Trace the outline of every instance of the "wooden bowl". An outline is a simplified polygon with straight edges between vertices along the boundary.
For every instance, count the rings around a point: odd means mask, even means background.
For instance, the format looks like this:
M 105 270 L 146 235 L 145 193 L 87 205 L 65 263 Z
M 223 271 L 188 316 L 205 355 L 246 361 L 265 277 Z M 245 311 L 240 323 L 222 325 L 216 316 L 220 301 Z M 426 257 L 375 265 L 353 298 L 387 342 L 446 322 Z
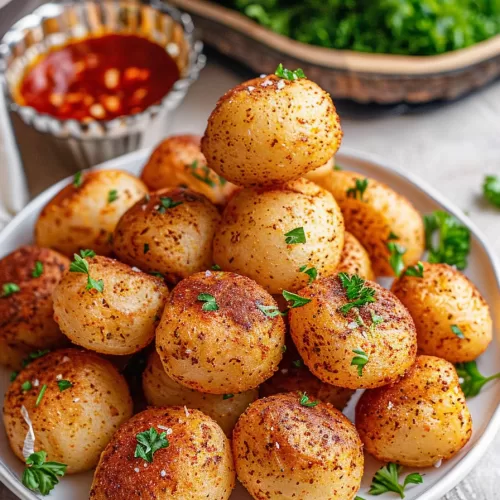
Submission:
M 494 80 L 500 73 L 500 35 L 467 48 L 434 56 L 408 56 L 364 53 L 352 51 L 331 49 L 305 44 L 275 33 L 259 25 L 240 13 L 204 0 L 169 0 L 173 4 L 191 14 L 205 41 L 221 52 L 243 63 L 259 73 L 273 73 L 280 62 L 289 69 L 301 67 L 307 76 L 331 93 L 333 97 L 351 99 L 357 102 L 387 104 L 402 102 L 421 103 L 437 100 L 453 100 Z

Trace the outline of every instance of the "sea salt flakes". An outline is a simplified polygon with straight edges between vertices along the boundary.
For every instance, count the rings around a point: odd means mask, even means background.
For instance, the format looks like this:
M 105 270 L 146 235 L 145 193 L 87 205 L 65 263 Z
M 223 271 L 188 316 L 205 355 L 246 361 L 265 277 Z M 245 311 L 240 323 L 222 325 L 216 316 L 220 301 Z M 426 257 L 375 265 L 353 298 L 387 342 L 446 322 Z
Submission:
M 285 86 L 286 85 L 284 80 L 280 79 L 282 80 L 279 80 L 277 84 L 277 88 L 278 90 L 282 90 Z
M 163 469 L 160 473 L 161 477 L 165 477 L 166 475 L 166 471 L 164 470 Z
M 261 83 L 261 87 L 265 87 L 273 85 L 273 82 L 271 80 L 267 79 L 265 81 Z
M 56 377 L 56 379 L 57 381 L 62 380 L 62 374 L 58 374 Z
M 137 473 L 141 470 L 137 467 L 133 469 L 135 470 L 134 471 Z

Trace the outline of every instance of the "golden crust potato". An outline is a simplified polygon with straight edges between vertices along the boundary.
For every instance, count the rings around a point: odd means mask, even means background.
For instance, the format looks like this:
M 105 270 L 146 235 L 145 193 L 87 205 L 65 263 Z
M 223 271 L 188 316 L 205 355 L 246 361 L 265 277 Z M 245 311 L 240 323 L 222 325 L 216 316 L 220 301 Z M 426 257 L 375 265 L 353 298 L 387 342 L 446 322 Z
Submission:
M 411 467 L 429 467 L 451 458 L 469 441 L 472 433 L 472 421 L 454 366 L 445 360 L 431 356 L 418 356 L 415 364 L 402 379 L 391 385 L 364 392 L 356 406 L 356 426 L 367 451 L 383 462 L 392 462 Z
M 50 353 L 33 361 L 19 373 L 5 395 L 3 418 L 10 445 L 16 456 L 24 462 L 23 447 L 28 431 L 28 426 L 21 411 L 22 407 L 26 409 L 34 431 L 34 451 L 47 451 L 47 460 L 68 464 L 67 473 L 71 474 L 88 470 L 96 466 L 100 455 L 118 427 L 132 416 L 132 402 L 126 381 L 111 363 L 93 353 L 77 349 L 62 349 Z M 24 391 L 22 385 L 28 383 L 29 389 Z
M 87 289 L 87 275 L 80 272 L 67 272 L 53 292 L 54 308 L 54 318 L 61 330 L 73 343 L 102 354 L 125 355 L 137 352 L 146 346 L 153 340 L 156 326 L 162 312 L 169 290 L 162 280 L 133 269 L 122 263 L 105 256 L 86 257 L 89 269 L 89 276 L 96 281 L 103 280 L 103 292 L 93 289 Z
M 214 239 L 214 260 L 222 269 L 246 275 L 254 280 L 273 294 L 281 293 L 285 289 L 293 292 L 307 284 L 310 276 L 300 270 L 304 266 L 308 268 L 315 268 L 320 276 L 327 276 L 334 273 L 340 259 L 344 241 L 344 228 L 342 216 L 334 199 L 327 191 L 304 179 L 300 179 L 274 189 L 260 189 L 254 188 L 244 189 L 233 196 L 224 211 L 221 223 Z M 295 242 L 288 234 L 292 231 L 302 231 L 306 241 Z
M 420 353 L 441 357 L 453 363 L 472 361 L 485 351 L 492 339 L 493 331 L 492 320 L 488 305 L 472 282 L 467 279 L 463 274 L 446 264 L 435 264 L 423 263 L 423 278 L 413 277 L 403 275 L 393 283 L 392 291 L 408 309 L 414 320 L 417 332 L 418 349 Z
M 338 275 L 318 280 L 298 292 L 301 297 L 308 298 L 310 302 L 289 311 L 290 332 L 294 342 L 302 358 L 313 374 L 326 383 L 351 389 L 380 387 L 396 380 L 406 372 L 414 362 L 417 348 L 416 333 L 414 323 L 410 315 L 398 298 L 375 282 L 367 281 L 364 286 L 375 290 L 375 302 L 351 309 L 344 314 L 339 308 L 350 302 L 347 298 L 346 292 Z M 363 366 L 353 363 L 365 354 L 369 358 Z
M 174 188 L 160 191 L 137 203 L 123 215 L 117 225 L 114 235 L 114 251 L 120 260 L 148 272 L 160 272 L 167 281 L 174 283 L 192 274 L 209 268 L 212 263 L 212 243 L 217 226 L 220 220 L 220 216 L 215 206 L 203 195 L 183 188 Z
M 318 168 L 311 171 L 304 175 L 305 178 L 313 182 L 318 183 L 317 181 L 320 181 L 334 169 L 335 165 L 335 157 L 331 157 L 328 161 Z
M 344 272 L 348 274 L 356 274 L 367 280 L 375 280 L 375 276 L 370 258 L 367 252 L 356 237 L 347 231 L 345 231 L 344 238 L 344 245 L 341 256 L 340 262 L 336 270 L 337 273 Z
M 141 174 L 141 178 L 151 191 L 155 191 L 167 188 L 184 187 L 203 194 L 214 204 L 224 206 L 237 187 L 219 176 L 213 171 L 207 167 L 205 158 L 201 152 L 200 145 L 201 137 L 194 135 L 179 135 L 169 137 L 161 142 L 152 153 Z
M 20 291 L 0 297 L 0 363 L 13 369 L 19 369 L 23 361 L 32 351 L 62 347 L 68 343 L 67 339 L 61 332 L 53 317 L 53 306 L 52 293 L 54 288 L 68 268 L 69 260 L 64 256 L 50 249 L 31 246 L 23 246 L 0 260 L 0 289 L 11 283 L 18 286 Z
M 178 383 L 168 376 L 164 369 L 160 358 L 157 352 L 153 351 L 149 356 L 146 368 L 142 375 L 142 386 L 146 400 L 149 405 L 162 407 L 171 406 L 184 406 L 191 408 L 198 409 L 215 420 L 229 437 L 238 418 L 248 406 L 252 402 L 258 398 L 258 389 L 253 389 L 237 394 L 207 394 L 192 390 Z
M 208 271 L 196 274 L 182 281 L 172 290 L 156 333 L 156 347 L 168 375 L 180 384 L 198 391 L 214 394 L 240 393 L 255 388 L 275 372 L 281 359 L 285 333 L 284 321 L 280 315 L 271 317 L 260 308 L 277 308 L 276 302 L 265 290 L 249 278 L 232 273 Z
M 95 472 L 90 494 L 90 500 L 129 500 L 149 498 L 159 500 L 228 500 L 235 483 L 235 474 L 230 444 L 220 427 L 209 417 L 197 410 L 180 407 L 150 408 L 136 415 L 120 427 L 104 451 Z M 138 443 L 137 435 L 152 428 L 159 434 L 165 432 L 169 445 L 154 452 L 151 464 L 142 458 L 134 456 Z
M 118 170 L 97 170 L 81 174 L 81 183 L 77 187 L 74 182 L 63 188 L 43 209 L 35 225 L 35 241 L 38 246 L 53 248 L 68 256 L 72 256 L 80 250 L 88 248 L 93 250 L 100 255 L 110 255 L 112 251 L 111 238 L 116 225 L 122 214 L 147 193 L 147 188 L 139 179 L 126 172 Z
M 233 435 L 233 452 L 238 478 L 255 499 L 347 500 L 353 500 L 359 488 L 363 474 L 364 460 L 361 442 L 354 426 L 343 414 L 328 403 L 319 402 L 315 407 L 302 406 L 300 393 L 287 393 L 260 399 L 250 405 L 237 422 Z
M 390 253 L 387 244 L 392 241 L 403 246 L 406 250 L 403 256 L 405 266 L 413 265 L 419 260 L 424 250 L 425 234 L 422 218 L 409 201 L 384 184 L 373 179 L 368 179 L 357 173 L 345 171 L 331 171 L 329 175 L 319 182 L 321 186 L 332 193 L 340 207 L 344 218 L 346 230 L 353 234 L 367 251 L 370 257 L 376 276 L 394 276 L 394 272 L 389 262 Z M 365 180 L 369 181 L 361 199 L 359 190 L 355 193 L 351 190 L 356 187 L 356 181 L 362 182 Z
M 201 146 L 209 167 L 224 178 L 240 186 L 267 186 L 296 179 L 326 163 L 336 152 L 340 145 L 342 134 L 339 118 L 330 96 L 315 83 L 304 78 L 292 81 L 281 79 L 273 75 L 247 81 L 233 88 L 220 98 L 209 118 Z

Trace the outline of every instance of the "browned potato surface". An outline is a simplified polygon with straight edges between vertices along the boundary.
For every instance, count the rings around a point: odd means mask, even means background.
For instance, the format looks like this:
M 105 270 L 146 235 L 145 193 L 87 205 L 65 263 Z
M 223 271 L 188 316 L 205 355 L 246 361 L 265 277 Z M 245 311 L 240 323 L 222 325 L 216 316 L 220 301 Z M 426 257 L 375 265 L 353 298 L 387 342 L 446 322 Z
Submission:
M 368 281 L 363 285 L 375 290 L 375 302 L 352 309 L 345 314 L 338 309 L 348 303 L 346 292 L 338 275 L 318 280 L 297 293 L 311 301 L 300 307 L 293 308 L 289 311 L 290 331 L 294 342 L 302 358 L 313 374 L 325 382 L 334 385 L 351 389 L 380 387 L 396 380 L 408 370 L 414 362 L 417 346 L 414 322 L 406 309 L 392 293 L 374 282 Z M 359 358 L 359 349 L 369 358 L 359 374 L 359 365 L 352 364 L 355 358 Z
M 392 290 L 407 308 L 412 316 L 416 325 L 419 351 L 423 354 L 438 356 L 454 363 L 472 361 L 485 351 L 492 339 L 492 321 L 488 305 L 472 282 L 467 279 L 463 274 L 446 264 L 435 264 L 423 263 L 423 278 L 402 276 L 394 282 Z
M 283 289 L 293 292 L 309 283 L 309 276 L 300 270 L 304 266 L 308 269 L 315 267 L 319 276 L 327 276 L 333 274 L 339 262 L 344 242 L 344 229 L 343 220 L 338 205 L 329 193 L 306 179 L 299 179 L 277 188 L 262 189 L 253 188 L 245 189 L 235 194 L 225 209 L 222 220 L 214 240 L 214 260 L 222 269 L 249 276 L 273 294 L 281 293 Z M 292 231 L 303 231 L 306 240 L 296 243 L 287 236 Z
M 339 119 L 330 96 L 315 83 L 306 79 L 290 81 L 270 75 L 248 81 L 233 88 L 220 98 L 209 118 L 202 142 L 202 151 L 206 158 L 208 166 L 221 176 L 239 186 L 267 186 L 296 179 L 326 163 L 335 153 L 340 145 L 342 135 Z
M 173 188 L 160 191 L 137 203 L 124 214 L 118 223 L 114 235 L 114 251 L 120 260 L 148 272 L 159 272 L 170 282 L 174 283 L 194 273 L 209 268 L 212 264 L 212 243 L 217 226 L 220 220 L 220 216 L 215 206 L 203 195 L 183 188 Z
M 179 407 L 151 408 L 136 415 L 117 431 L 103 453 L 95 473 L 90 495 L 90 500 L 132 500 L 136 499 L 177 500 L 228 500 L 235 483 L 235 474 L 230 444 L 222 430 L 211 418 L 196 410 Z M 169 445 L 154 452 L 151 464 L 140 457 L 133 457 L 138 444 L 137 435 L 154 428 L 158 434 L 165 433 Z
M 321 180 L 331 172 L 335 165 L 335 157 L 331 157 L 328 161 L 318 168 L 308 172 L 304 177 L 316 183 L 320 184 Z
M 237 187 L 223 179 L 206 166 L 206 161 L 200 149 L 201 136 L 189 135 L 170 136 L 160 143 L 152 153 L 141 174 L 141 178 L 151 191 L 157 191 L 165 188 L 184 187 L 203 194 L 213 203 L 217 205 L 224 205 Z
M 344 245 L 341 256 L 340 262 L 336 270 L 337 273 L 342 272 L 349 274 L 356 274 L 367 280 L 374 280 L 375 276 L 370 258 L 367 252 L 356 237 L 347 231 L 345 231 L 344 238 Z
M 23 360 L 33 351 L 61 347 L 68 343 L 53 318 L 53 307 L 52 292 L 64 273 L 68 268 L 69 262 L 66 257 L 50 249 L 31 246 L 23 246 L 0 260 L 0 294 L 4 294 L 0 299 L 0 364 L 13 369 L 19 369 Z M 5 287 L 10 284 L 18 285 L 19 290 L 11 294 L 5 293 Z
M 10 445 L 16 456 L 24 462 L 23 447 L 28 430 L 28 426 L 21 412 L 22 406 L 26 409 L 34 431 L 34 451 L 47 451 L 47 460 L 68 464 L 67 473 L 71 474 L 88 470 L 96 466 L 100 455 L 117 428 L 132 416 L 132 401 L 125 380 L 111 363 L 90 352 L 77 349 L 62 349 L 48 354 L 31 362 L 26 368 L 21 371 L 6 393 L 4 401 L 4 422 Z M 22 387 L 27 382 L 31 388 L 24 391 Z M 66 388 L 64 382 L 68 382 L 72 385 Z
M 348 500 L 353 500 L 359 488 L 363 474 L 364 459 L 361 442 L 354 426 L 342 413 L 329 404 L 320 402 L 314 407 L 302 406 L 300 393 L 281 394 L 258 400 L 250 405 L 246 412 L 239 419 L 233 433 L 233 451 L 238 478 L 255 499 Z
M 82 173 L 81 182 L 77 187 L 74 182 L 63 188 L 43 209 L 35 225 L 35 241 L 38 246 L 49 247 L 59 251 L 65 255 L 70 256 L 82 249 L 90 248 L 100 255 L 110 255 L 112 251 L 111 238 L 116 225 L 122 214 L 147 193 L 147 188 L 140 180 L 126 172 L 118 170 L 99 170 Z
M 454 456 L 470 439 L 472 431 L 472 421 L 454 366 L 445 360 L 431 356 L 418 356 L 415 364 L 402 379 L 391 385 L 364 392 L 356 407 L 356 426 L 367 451 L 383 462 L 393 462 L 410 467 L 430 467 Z
M 232 273 L 208 271 L 196 274 L 182 281 L 172 290 L 156 333 L 156 347 L 168 375 L 177 382 L 192 389 L 213 394 L 231 394 L 243 392 L 254 388 L 272 375 L 277 368 L 282 356 L 282 347 L 284 343 L 285 328 L 282 316 L 269 317 L 258 307 L 271 308 L 277 307 L 275 300 L 262 288 L 249 278 Z
M 158 353 L 154 350 L 149 357 L 146 368 L 142 376 L 142 384 L 145 397 L 148 404 L 154 406 L 185 406 L 199 410 L 212 418 L 219 424 L 226 434 L 230 436 L 238 418 L 251 402 L 257 399 L 258 395 L 257 389 L 253 389 L 237 394 L 206 394 L 188 388 L 174 381 L 165 371 Z
M 392 241 L 404 247 L 406 251 L 403 256 L 404 265 L 413 265 L 419 260 L 424 250 L 424 228 L 421 216 L 406 198 L 400 195 L 386 185 L 373 179 L 368 179 L 357 173 L 346 171 L 331 171 L 331 173 L 320 182 L 321 186 L 328 190 L 332 193 L 340 207 L 344 218 L 346 230 L 353 234 L 368 252 L 376 275 L 381 276 L 393 276 L 394 274 L 389 262 L 390 253 L 387 244 Z M 353 192 L 356 186 L 356 181 L 363 183 L 366 179 L 368 183 L 361 198 L 360 190 Z
M 54 318 L 65 335 L 74 343 L 102 354 L 125 355 L 137 352 L 149 344 L 152 340 L 168 294 L 168 289 L 161 279 L 133 269 L 122 263 L 106 257 L 98 256 L 87 259 L 89 270 L 89 276 L 96 281 L 103 280 L 103 292 L 93 289 L 87 289 L 87 274 L 75 272 L 67 272 L 54 290 Z

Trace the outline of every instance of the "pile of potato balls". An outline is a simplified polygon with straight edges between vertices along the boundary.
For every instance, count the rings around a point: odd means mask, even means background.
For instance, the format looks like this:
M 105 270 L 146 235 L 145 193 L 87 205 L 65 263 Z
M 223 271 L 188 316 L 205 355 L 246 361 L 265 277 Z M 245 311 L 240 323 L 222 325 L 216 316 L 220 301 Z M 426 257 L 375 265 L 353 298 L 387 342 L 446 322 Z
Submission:
M 94 170 L 79 174 L 42 209 L 35 226 L 35 246 L 23 246 L 0 260 L 0 362 L 15 371 L 4 401 L 4 422 L 11 449 L 27 465 L 22 480 L 26 487 L 47 495 L 62 476 L 96 468 L 90 494 L 91 500 L 171 499 L 229 499 L 237 477 L 254 499 L 353 500 L 358 494 L 364 470 L 363 449 L 386 464 L 385 469 L 399 472 L 402 466 L 426 468 L 453 457 L 471 438 L 471 419 L 454 365 L 476 359 L 492 340 L 492 323 L 488 306 L 475 286 L 457 269 L 443 262 L 421 262 L 426 239 L 422 218 L 408 200 L 377 180 L 337 168 L 333 159 L 343 136 L 331 97 L 301 72 L 280 69 L 276 74 L 253 79 L 226 92 L 210 115 L 204 136 L 168 137 L 152 154 L 139 179 L 121 170 Z M 355 425 L 341 412 L 357 389 L 366 389 L 357 404 Z M 375 277 L 395 277 L 391 291 L 375 283 Z M 375 480 L 371 492 L 397 491 Z M 406 483 L 422 482 L 418 473 Z

